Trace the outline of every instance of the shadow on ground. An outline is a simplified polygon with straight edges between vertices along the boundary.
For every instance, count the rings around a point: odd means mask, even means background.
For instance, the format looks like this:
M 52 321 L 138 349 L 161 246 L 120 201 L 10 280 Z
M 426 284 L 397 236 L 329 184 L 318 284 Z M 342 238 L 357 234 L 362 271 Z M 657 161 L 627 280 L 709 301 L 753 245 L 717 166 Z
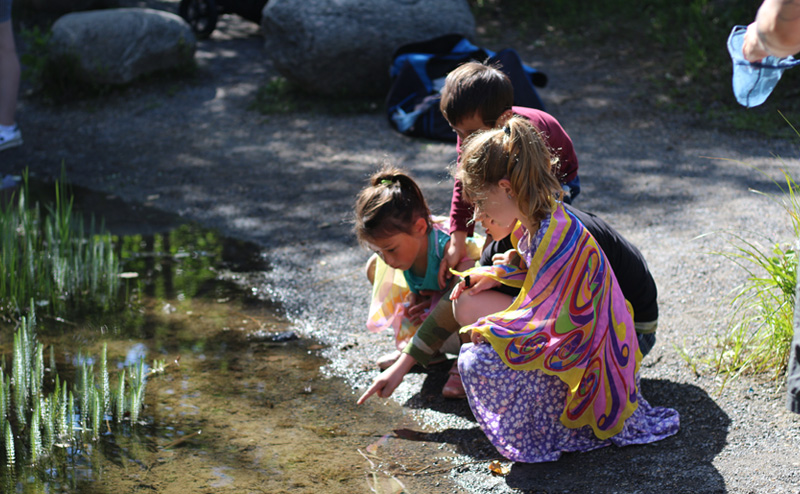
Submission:
M 654 406 L 670 406 L 678 410 L 681 416 L 681 430 L 677 435 L 653 444 L 620 448 L 613 446 L 585 453 L 565 453 L 558 462 L 535 464 L 513 463 L 509 475 L 504 479 L 506 486 L 516 492 L 530 493 L 545 492 L 667 492 L 673 493 L 726 492 L 724 479 L 712 463 L 717 454 L 724 448 L 731 420 L 705 391 L 696 386 L 661 380 L 644 379 L 641 383 L 643 393 Z M 452 444 L 459 453 L 479 461 L 498 459 L 507 463 L 494 449 L 476 423 L 473 428 L 465 429 L 451 428 L 432 433 L 424 433 L 405 429 L 395 431 L 396 436 L 406 440 L 426 442 L 431 441 Z M 434 391 L 440 390 L 446 378 L 446 368 L 442 373 L 437 370 L 429 373 L 422 390 L 404 405 L 412 407 L 427 407 L 447 413 L 455 413 L 474 422 L 466 400 L 445 400 L 439 396 L 434 396 Z M 485 469 L 485 464 L 478 464 L 478 468 Z

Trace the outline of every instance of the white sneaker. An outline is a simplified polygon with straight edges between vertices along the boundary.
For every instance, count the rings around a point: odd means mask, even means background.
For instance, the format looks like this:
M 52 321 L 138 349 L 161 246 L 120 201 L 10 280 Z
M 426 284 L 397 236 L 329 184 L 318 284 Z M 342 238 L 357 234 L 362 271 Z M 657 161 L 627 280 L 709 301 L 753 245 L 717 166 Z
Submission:
M 13 129 L 9 132 L 0 132 L 0 151 L 11 148 L 19 146 L 24 143 L 23 142 L 19 128 L 16 124 Z

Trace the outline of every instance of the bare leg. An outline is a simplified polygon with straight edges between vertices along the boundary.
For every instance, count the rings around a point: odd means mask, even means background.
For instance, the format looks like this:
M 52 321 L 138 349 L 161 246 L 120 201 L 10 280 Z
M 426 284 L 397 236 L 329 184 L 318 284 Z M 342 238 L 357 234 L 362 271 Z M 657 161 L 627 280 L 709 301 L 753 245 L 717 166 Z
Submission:
M 16 50 L 12 29 L 12 24 L 10 20 L 5 22 L 0 23 L 0 125 L 12 126 L 15 122 L 15 117 L 19 87 L 21 70 L 19 61 Z
M 453 302 L 453 309 L 455 318 L 462 327 L 476 322 L 479 318 L 502 311 L 508 308 L 513 301 L 512 297 L 497 291 L 491 290 L 487 290 L 471 296 L 470 291 L 463 292 L 460 297 Z

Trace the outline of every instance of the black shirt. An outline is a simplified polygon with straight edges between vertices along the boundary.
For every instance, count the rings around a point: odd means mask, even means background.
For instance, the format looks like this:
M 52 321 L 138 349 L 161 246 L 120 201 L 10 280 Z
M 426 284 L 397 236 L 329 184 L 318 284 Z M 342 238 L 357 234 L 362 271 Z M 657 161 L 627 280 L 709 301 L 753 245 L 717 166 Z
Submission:
M 619 284 L 622 292 L 633 308 L 635 322 L 650 322 L 658 319 L 657 291 L 656 284 L 640 251 L 602 219 L 590 213 L 582 211 L 565 203 L 565 208 L 577 218 L 595 239 L 605 254 Z M 483 251 L 480 261 L 482 265 L 492 265 L 492 255 L 514 249 L 509 236 L 498 241 L 492 241 Z M 504 285 L 495 289 L 504 293 L 515 296 L 519 293 L 519 289 Z

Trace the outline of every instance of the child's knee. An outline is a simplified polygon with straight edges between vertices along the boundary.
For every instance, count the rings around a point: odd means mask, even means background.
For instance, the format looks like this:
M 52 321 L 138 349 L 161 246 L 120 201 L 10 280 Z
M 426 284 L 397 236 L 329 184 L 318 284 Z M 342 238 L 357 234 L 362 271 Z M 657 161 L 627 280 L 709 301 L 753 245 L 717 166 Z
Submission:
M 376 267 L 377 263 L 377 254 L 372 254 L 368 260 L 365 265 L 365 272 L 366 276 L 370 283 L 370 284 L 374 284 L 374 280 Z
M 462 303 L 462 298 L 464 297 L 460 297 L 452 301 L 453 316 L 456 321 L 460 326 L 464 326 L 470 324 L 475 321 L 470 321 L 467 314 L 468 310 L 468 303 Z

